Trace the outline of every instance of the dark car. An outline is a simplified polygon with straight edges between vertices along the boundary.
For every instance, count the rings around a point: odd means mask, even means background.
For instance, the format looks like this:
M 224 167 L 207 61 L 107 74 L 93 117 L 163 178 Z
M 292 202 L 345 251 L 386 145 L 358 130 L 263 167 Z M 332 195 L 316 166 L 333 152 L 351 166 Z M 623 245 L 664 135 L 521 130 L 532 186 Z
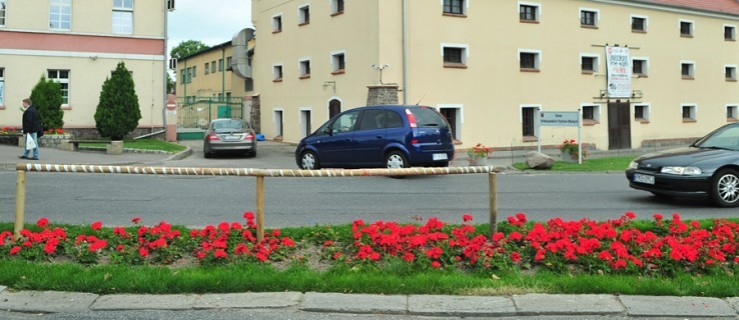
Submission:
M 219 152 L 236 152 L 243 153 L 252 157 L 256 156 L 257 152 L 257 139 L 255 133 L 248 123 L 240 119 L 216 119 L 211 121 L 205 133 L 203 147 L 204 153 L 204 157 L 209 158 Z
M 709 197 L 717 206 L 726 207 L 734 207 L 739 205 L 739 123 L 732 123 L 721 127 L 687 147 L 648 154 L 633 160 L 626 172 L 631 188 L 648 191 L 659 196 L 690 197 Z
M 450 127 L 445 118 L 434 109 L 426 106 L 386 105 L 361 107 L 345 111 L 335 116 L 310 135 L 301 140 L 295 152 L 296 163 L 300 168 L 308 170 L 328 167 L 351 168 L 385 167 L 390 168 L 404 168 L 412 166 L 447 167 L 454 154 L 454 149 Z

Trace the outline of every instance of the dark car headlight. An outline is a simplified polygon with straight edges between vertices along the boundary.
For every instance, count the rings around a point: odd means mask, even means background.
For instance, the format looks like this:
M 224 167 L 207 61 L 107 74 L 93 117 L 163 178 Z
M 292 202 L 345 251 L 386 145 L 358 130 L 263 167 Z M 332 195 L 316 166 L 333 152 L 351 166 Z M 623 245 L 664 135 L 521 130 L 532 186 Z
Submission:
M 693 175 L 699 175 L 703 172 L 702 171 L 701 169 L 696 167 L 674 166 L 666 166 L 661 168 L 660 172 L 662 173 L 678 175 L 692 176 Z

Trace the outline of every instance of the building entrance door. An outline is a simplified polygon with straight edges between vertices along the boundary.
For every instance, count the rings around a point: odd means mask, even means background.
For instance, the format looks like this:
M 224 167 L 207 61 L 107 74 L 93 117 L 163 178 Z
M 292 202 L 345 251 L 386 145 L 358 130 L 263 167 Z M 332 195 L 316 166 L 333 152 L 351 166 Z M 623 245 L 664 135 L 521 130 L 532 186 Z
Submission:
M 626 149 L 631 149 L 630 119 L 630 104 L 628 100 L 626 101 L 617 100 L 608 102 L 608 122 L 609 144 L 609 150 Z

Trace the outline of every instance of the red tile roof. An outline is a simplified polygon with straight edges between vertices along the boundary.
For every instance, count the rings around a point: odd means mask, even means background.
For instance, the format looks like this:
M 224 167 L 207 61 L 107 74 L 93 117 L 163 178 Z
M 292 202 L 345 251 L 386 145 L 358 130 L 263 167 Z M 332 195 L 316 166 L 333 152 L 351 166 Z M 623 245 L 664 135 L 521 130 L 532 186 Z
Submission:
M 695 9 L 703 11 L 722 13 L 733 15 L 739 15 L 739 0 L 636 0 L 639 2 L 665 5 L 690 9 Z

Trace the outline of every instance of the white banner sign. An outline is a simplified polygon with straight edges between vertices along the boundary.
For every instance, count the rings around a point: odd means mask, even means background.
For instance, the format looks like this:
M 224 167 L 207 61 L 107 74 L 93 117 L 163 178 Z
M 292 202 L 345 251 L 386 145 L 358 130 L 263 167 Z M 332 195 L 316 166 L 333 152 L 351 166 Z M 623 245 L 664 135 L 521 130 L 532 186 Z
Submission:
M 575 111 L 576 112 L 541 112 L 540 122 L 540 126 L 571 126 L 578 127 L 580 123 L 579 120 L 579 112 Z
M 631 82 L 632 71 L 630 67 L 630 63 L 629 48 L 625 47 L 616 47 L 606 46 L 606 53 L 608 97 L 619 98 L 626 98 L 631 97 L 632 93 Z

